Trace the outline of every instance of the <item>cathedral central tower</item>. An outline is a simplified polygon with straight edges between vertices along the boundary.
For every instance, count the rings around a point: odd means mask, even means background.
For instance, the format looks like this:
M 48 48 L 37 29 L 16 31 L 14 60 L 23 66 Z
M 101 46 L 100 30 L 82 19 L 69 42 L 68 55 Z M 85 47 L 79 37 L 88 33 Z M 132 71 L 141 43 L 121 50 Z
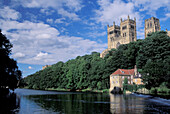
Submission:
M 124 20 L 121 19 L 120 22 L 121 20 L 120 26 L 116 25 L 115 26 L 115 22 L 113 22 L 113 25 L 109 26 L 108 24 L 107 27 L 107 33 L 108 45 L 108 49 L 104 50 L 101 54 L 101 55 L 99 56 L 103 58 L 107 53 L 107 52 L 113 48 L 117 49 L 119 46 L 119 45 L 123 44 L 127 44 L 129 43 L 137 40 L 136 29 L 136 18 L 133 19 L 135 20 L 130 19 L 128 15 L 128 19 Z
M 115 49 L 119 47 L 119 45 L 123 44 L 127 44 L 133 41 L 136 41 L 137 40 L 136 35 L 136 21 L 135 17 L 134 20 L 130 19 L 128 15 L 128 19 L 124 20 L 121 19 L 121 21 L 120 26 L 114 24 L 116 23 L 114 21 L 112 26 L 109 26 L 108 24 L 107 28 L 108 46 L 109 51 L 110 49 L 115 48 Z

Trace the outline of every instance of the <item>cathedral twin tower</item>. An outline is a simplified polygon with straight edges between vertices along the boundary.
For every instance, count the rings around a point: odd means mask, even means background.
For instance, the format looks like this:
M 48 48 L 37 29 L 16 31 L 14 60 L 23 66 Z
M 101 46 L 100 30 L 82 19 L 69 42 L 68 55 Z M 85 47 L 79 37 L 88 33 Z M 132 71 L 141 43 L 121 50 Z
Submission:
M 121 19 L 120 26 L 114 24 L 116 23 L 114 21 L 112 26 L 107 25 L 107 33 L 108 45 L 108 49 L 104 50 L 100 55 L 100 57 L 104 58 L 104 57 L 108 52 L 110 50 L 113 48 L 117 49 L 119 46 L 119 45 L 123 44 L 127 44 L 129 43 L 137 40 L 136 27 L 136 18 L 133 19 L 135 20 L 130 19 L 128 15 L 128 19 L 124 20 Z M 159 19 L 155 18 L 156 17 L 152 17 L 150 18 L 145 20 L 145 36 L 146 38 L 147 34 L 153 32 L 160 31 L 160 26 Z

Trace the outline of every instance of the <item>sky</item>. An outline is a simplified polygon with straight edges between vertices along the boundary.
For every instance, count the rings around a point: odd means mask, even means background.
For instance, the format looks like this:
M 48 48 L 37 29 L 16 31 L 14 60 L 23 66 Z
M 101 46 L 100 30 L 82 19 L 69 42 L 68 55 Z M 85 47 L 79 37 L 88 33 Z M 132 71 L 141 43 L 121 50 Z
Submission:
M 65 62 L 78 56 L 82 56 L 88 54 L 95 51 L 100 52 L 107 48 L 107 25 L 113 25 L 113 20 L 118 26 L 120 23 L 120 19 L 127 19 L 128 14 L 132 20 L 133 19 L 136 18 L 137 30 L 137 39 L 144 39 L 144 20 L 149 18 L 153 16 L 160 19 L 161 30 L 170 29 L 170 0 L 0 0 L 0 28 L 13 45 L 12 52 L 10 57 L 15 59 L 17 61 L 19 68 L 22 72 L 24 77 L 34 73 L 42 69 L 42 66 L 47 65 L 51 65 L 61 61 Z

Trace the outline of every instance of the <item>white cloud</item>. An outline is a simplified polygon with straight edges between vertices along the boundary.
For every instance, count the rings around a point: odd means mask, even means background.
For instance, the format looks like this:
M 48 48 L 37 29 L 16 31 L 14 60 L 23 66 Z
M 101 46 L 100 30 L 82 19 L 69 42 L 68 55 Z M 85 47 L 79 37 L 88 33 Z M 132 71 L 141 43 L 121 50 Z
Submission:
M 115 21 L 117 25 L 119 23 L 121 18 L 126 19 L 127 19 L 127 15 L 130 15 L 131 18 L 135 18 L 134 17 L 138 18 L 139 16 L 138 12 L 135 12 L 134 9 L 134 4 L 130 2 L 126 3 L 120 0 L 116 0 L 112 2 L 110 0 L 104 1 L 106 0 L 98 0 L 98 5 L 99 3 L 100 8 L 99 10 L 95 10 L 96 14 L 96 17 L 94 19 L 99 23 L 106 24 L 110 24 L 114 22 L 112 21 Z
M 44 8 L 40 10 L 41 13 L 45 13 L 46 15 L 50 15 L 54 13 L 56 11 L 46 8 L 45 10 Z
M 165 21 L 170 18 L 170 13 L 166 13 L 164 18 L 159 19 L 162 21 Z
M 13 44 L 12 57 L 14 57 L 19 63 L 36 64 L 43 64 L 41 65 L 48 64 L 53 64 L 59 61 L 66 61 L 69 59 L 75 58 L 77 56 L 91 53 L 93 51 L 102 52 L 107 46 L 107 44 L 100 44 L 95 41 L 93 41 L 79 37 L 67 36 L 61 36 L 58 30 L 48 25 L 41 22 L 37 23 L 35 23 L 28 21 L 21 22 L 13 21 L 7 20 L 9 21 L 1 20 L 0 21 L 0 25 L 2 28 L 2 33 L 6 34 L 7 38 L 9 38 L 12 44 Z
M 33 59 L 38 60 L 40 60 L 46 58 L 46 57 L 48 54 L 49 53 L 45 53 L 41 52 L 37 54 Z
M 53 24 L 53 19 L 50 18 L 45 21 L 51 24 Z
M 82 0 L 48 0 L 50 1 L 44 0 L 25 0 L 21 1 L 19 0 L 15 0 L 14 4 L 18 5 L 22 5 L 23 7 L 34 8 L 41 8 L 40 11 L 41 13 L 45 13 L 46 15 L 50 15 L 54 13 L 56 11 L 54 11 L 55 9 L 58 13 L 59 14 L 63 16 L 63 17 L 67 17 L 73 20 L 79 20 L 79 18 L 77 14 L 75 13 L 79 11 L 80 11 L 83 6 L 82 4 Z M 65 7 L 67 8 L 64 8 Z M 69 10 L 66 10 L 67 9 Z
M 62 15 L 63 17 L 67 17 L 73 20 L 80 20 L 80 19 L 77 14 L 73 13 L 71 13 L 61 8 L 61 9 L 58 10 L 58 14 Z
M 11 56 L 15 58 L 20 58 L 25 57 L 25 54 L 24 54 L 20 52 L 17 52 Z
M 92 38 L 94 38 L 104 36 L 106 35 L 106 31 L 102 32 L 93 32 L 95 31 L 88 33 L 88 36 Z
M 55 23 L 66 23 L 64 22 L 65 18 L 59 18 L 61 19 L 57 19 L 56 18 Z
M 19 19 L 20 15 L 20 13 L 12 9 L 11 9 L 7 6 L 2 9 L 0 9 L 0 17 L 5 18 L 3 19 L 8 19 L 9 20 L 10 19 L 15 20 Z
M 147 11 L 147 13 L 153 16 L 156 16 L 156 12 L 159 8 L 163 7 L 168 9 L 166 10 L 170 10 L 169 3 L 170 5 L 170 0 L 128 0 L 131 2 L 136 6 L 134 7 L 138 7 L 140 10 L 141 11 Z

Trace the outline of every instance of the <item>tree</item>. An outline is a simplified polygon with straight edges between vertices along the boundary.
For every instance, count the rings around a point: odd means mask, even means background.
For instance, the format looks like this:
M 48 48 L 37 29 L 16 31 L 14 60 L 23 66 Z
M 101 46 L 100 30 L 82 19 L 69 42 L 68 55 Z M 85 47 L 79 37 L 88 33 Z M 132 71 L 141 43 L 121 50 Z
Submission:
M 124 90 L 128 90 L 128 79 L 126 77 L 123 82 L 125 82 L 123 84 L 123 88 Z
M 6 36 L 1 33 L 1 30 L 0 33 L 0 59 L 1 57 L 0 62 L 0 88 L 4 88 L 8 86 L 10 89 L 15 90 L 13 89 L 17 88 L 18 81 L 22 78 L 21 77 L 22 74 L 20 70 L 18 70 L 17 62 L 13 59 L 9 57 L 11 53 L 12 44 L 10 42 L 6 37 Z
M 151 34 L 143 41 L 143 45 L 142 46 L 139 50 L 137 60 L 137 64 L 138 68 L 142 68 L 143 72 L 143 80 L 147 88 L 149 89 L 153 87 L 158 87 L 164 82 L 169 82 L 170 80 L 170 66 L 169 68 L 170 62 L 170 38 L 165 31 L 160 31 Z M 169 86 L 169 85 L 170 84 L 166 85 Z

